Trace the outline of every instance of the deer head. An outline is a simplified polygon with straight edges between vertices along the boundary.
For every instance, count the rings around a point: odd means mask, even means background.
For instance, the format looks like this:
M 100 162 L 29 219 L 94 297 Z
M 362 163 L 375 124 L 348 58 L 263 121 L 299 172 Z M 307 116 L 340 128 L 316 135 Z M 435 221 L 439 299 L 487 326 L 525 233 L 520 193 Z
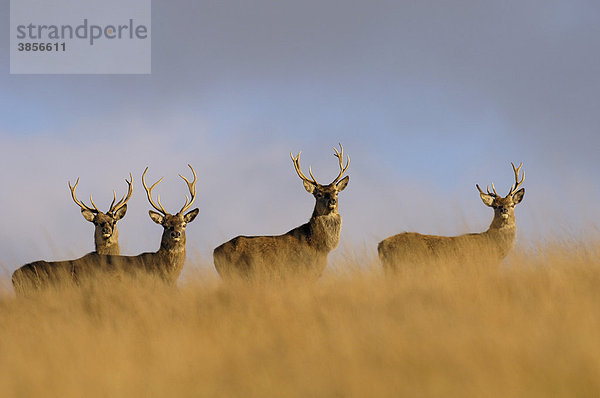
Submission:
M 295 157 L 290 153 L 296 172 L 303 182 L 305 189 L 315 197 L 316 202 L 313 217 L 317 216 L 326 215 L 338 212 L 338 193 L 345 189 L 349 181 L 349 176 L 340 179 L 346 171 L 349 165 L 349 155 L 346 164 L 344 167 L 343 148 L 340 143 L 340 152 L 334 147 L 334 156 L 338 158 L 340 171 L 337 177 L 329 185 L 322 185 L 317 182 L 309 166 L 309 173 L 311 180 L 302 173 L 299 162 L 300 152 Z
M 112 238 L 116 231 L 116 225 L 117 221 L 123 218 L 127 210 L 127 203 L 132 195 L 132 176 L 130 172 L 130 181 L 125 180 L 128 185 L 128 192 L 116 203 L 116 193 L 113 189 L 113 200 L 107 212 L 101 212 L 93 201 L 91 194 L 90 201 L 93 207 L 89 207 L 77 198 L 75 192 L 79 182 L 79 177 L 73 187 L 69 181 L 68 183 L 73 200 L 81 208 L 81 212 L 84 218 L 95 225 L 95 236 L 97 245 L 101 241 L 107 241 Z
M 188 164 L 195 178 L 191 183 L 186 177 L 179 175 L 186 183 L 191 196 L 189 199 L 186 194 L 186 201 L 180 211 L 173 215 L 167 212 L 162 205 L 160 201 L 160 196 L 157 196 L 157 202 L 155 203 L 152 198 L 152 190 L 161 182 L 164 177 L 160 179 L 148 188 L 145 181 L 145 175 L 148 169 L 147 166 L 142 175 L 142 182 L 147 194 L 148 200 L 152 206 L 157 212 L 149 210 L 150 218 L 156 223 L 162 226 L 164 229 L 161 241 L 161 248 L 171 250 L 181 246 L 185 247 L 186 238 L 185 233 L 185 229 L 187 224 L 193 221 L 199 212 L 198 208 L 184 214 L 191 206 L 195 200 L 196 196 L 196 186 L 197 176 L 192 166 Z
M 515 177 L 515 182 L 511 187 L 508 194 L 504 197 L 497 194 L 494 184 L 492 182 L 492 191 L 489 190 L 489 186 L 486 187 L 487 193 L 484 193 L 477 183 L 476 186 L 480 193 L 480 197 L 485 205 L 493 208 L 495 214 L 493 223 L 499 220 L 502 225 L 514 224 L 514 207 L 523 200 L 525 189 L 523 188 L 519 189 L 524 180 L 524 171 L 521 180 L 519 176 L 522 166 L 522 162 L 518 168 L 511 162 Z

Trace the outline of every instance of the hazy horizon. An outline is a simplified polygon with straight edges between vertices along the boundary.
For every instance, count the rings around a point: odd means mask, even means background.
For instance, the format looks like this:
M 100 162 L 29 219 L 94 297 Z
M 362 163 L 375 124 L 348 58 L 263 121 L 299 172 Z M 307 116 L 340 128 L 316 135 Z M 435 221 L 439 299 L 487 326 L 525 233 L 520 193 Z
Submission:
M 493 183 L 504 194 L 514 181 L 510 162 L 524 163 L 526 195 L 516 210 L 519 244 L 526 245 L 557 237 L 567 239 L 599 234 L 600 186 L 598 177 L 600 60 L 598 56 L 600 5 L 586 2 L 466 2 L 454 3 L 356 2 L 342 6 L 329 0 L 287 4 L 269 1 L 216 3 L 177 1 L 152 4 L 152 75 L 50 76 L 9 75 L 8 30 L 1 32 L 0 49 L 7 56 L 0 58 L 0 215 L 4 223 L 0 231 L 0 265 L 10 272 L 28 261 L 80 256 L 93 249 L 93 226 L 82 218 L 68 191 L 67 182 L 80 178 L 78 196 L 87 199 L 91 193 L 102 211 L 110 204 L 113 188 L 121 196 L 126 190 L 125 178 L 133 172 L 134 192 L 126 217 L 118 223 L 123 254 L 157 250 L 162 230 L 148 218 L 149 205 L 140 182 L 142 170 L 149 165 L 148 180 L 165 179 L 156 189 L 168 211 L 176 211 L 183 205 L 186 186 L 176 174 L 189 175 L 188 162 L 198 171 L 198 218 L 187 230 L 189 254 L 209 258 L 212 248 L 237 235 L 281 234 L 309 220 L 314 203 L 294 171 L 288 153 L 302 151 L 301 164 L 306 172 L 310 164 L 318 180 L 328 182 L 338 173 L 332 147 L 340 141 L 351 158 L 348 187 L 340 196 L 340 212 L 343 218 L 342 243 L 333 255 L 342 255 L 345 244 L 358 244 L 374 250 L 377 241 L 400 231 L 449 234 L 486 230 L 493 212 L 482 204 L 475 186 Z M 9 21 L 9 1 L 0 2 L 0 16 Z

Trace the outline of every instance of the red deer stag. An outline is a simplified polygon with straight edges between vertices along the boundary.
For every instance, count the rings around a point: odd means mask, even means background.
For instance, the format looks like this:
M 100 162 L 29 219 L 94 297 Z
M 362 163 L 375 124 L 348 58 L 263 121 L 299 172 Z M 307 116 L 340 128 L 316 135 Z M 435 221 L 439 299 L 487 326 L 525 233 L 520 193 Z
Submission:
M 507 196 L 503 197 L 498 195 L 492 182 L 492 192 L 487 187 L 487 193 L 483 192 L 480 187 L 476 185 L 484 205 L 494 208 L 494 217 L 488 230 L 481 233 L 474 233 L 451 237 L 426 235 L 410 232 L 402 233 L 388 238 L 378 243 L 378 253 L 383 266 L 386 272 L 400 270 L 402 266 L 424 263 L 441 262 L 449 262 L 462 263 L 476 261 L 499 262 L 506 256 L 514 244 L 516 233 L 514 207 L 523 200 L 525 189 L 519 189 L 524 180 L 524 172 L 521 179 L 519 175 L 522 164 L 517 168 L 511 162 L 516 182 L 511 187 Z
M 76 260 L 52 262 L 39 261 L 25 265 L 15 271 L 12 277 L 13 284 L 17 293 L 22 293 L 65 281 L 72 282 L 77 282 L 86 277 L 98 272 L 144 273 L 159 277 L 170 285 L 175 283 L 184 265 L 186 237 L 185 232 L 186 224 L 192 222 L 199 212 L 197 208 L 185 214 L 195 200 L 197 175 L 189 164 L 195 179 L 191 182 L 181 174 L 180 177 L 185 180 L 192 198 L 186 197 L 186 202 L 180 211 L 172 216 L 164 209 L 158 197 L 156 204 L 152 198 L 152 191 L 162 178 L 148 188 L 145 181 L 146 168 L 142 176 L 142 182 L 147 194 L 149 202 L 159 213 L 150 210 L 149 215 L 152 220 L 163 227 L 160 249 L 156 252 L 143 253 L 137 256 L 103 255 L 94 252 Z
M 125 180 L 128 185 L 128 192 L 116 203 L 116 192 L 113 190 L 113 200 L 108 211 L 105 213 L 100 211 L 94 203 L 90 194 L 90 200 L 93 207 L 89 207 L 77 198 L 75 192 L 79 182 L 79 177 L 73 187 L 69 180 L 68 184 L 71 191 L 71 195 L 74 201 L 81 209 L 81 213 L 86 220 L 93 223 L 95 227 L 94 237 L 95 251 L 99 254 L 105 254 L 116 255 L 120 254 L 120 249 L 118 241 L 119 234 L 117 228 L 117 222 L 124 217 L 127 210 L 127 203 L 131 197 L 133 192 L 132 187 L 132 176 L 130 172 L 130 181 Z
M 295 157 L 290 153 L 294 167 L 306 190 L 314 196 L 316 202 L 310 221 L 282 235 L 276 236 L 238 236 L 214 249 L 214 263 L 216 269 L 222 278 L 241 277 L 246 279 L 259 277 L 280 278 L 290 275 L 305 276 L 315 279 L 319 277 L 326 266 L 328 253 L 339 245 L 342 219 L 338 211 L 338 193 L 345 189 L 349 180 L 349 176 L 342 178 L 349 165 L 349 155 L 344 166 L 343 148 L 340 143 L 340 152 L 334 147 L 335 155 L 338 159 L 340 171 L 337 177 L 328 185 L 318 184 L 309 167 L 310 180 L 302 173 L 299 162 L 300 153 Z

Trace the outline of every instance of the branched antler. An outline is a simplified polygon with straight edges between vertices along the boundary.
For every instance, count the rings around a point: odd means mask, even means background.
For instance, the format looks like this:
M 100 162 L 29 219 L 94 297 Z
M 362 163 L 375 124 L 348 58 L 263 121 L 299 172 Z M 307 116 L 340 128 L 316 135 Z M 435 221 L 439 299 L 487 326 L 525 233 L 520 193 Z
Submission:
M 157 185 L 162 181 L 164 177 L 162 177 L 149 188 L 147 186 L 145 180 L 145 175 L 148 169 L 148 167 L 147 166 L 142 175 L 142 182 L 147 194 L 148 199 L 150 203 L 154 209 L 160 212 L 164 215 L 167 215 L 168 213 L 164 208 L 160 202 L 160 196 L 157 197 L 157 201 L 158 205 L 154 203 L 153 199 L 152 198 L 152 191 L 155 187 Z
M 116 198 L 116 193 L 113 189 L 113 200 L 107 213 L 114 213 L 113 214 L 121 208 L 128 202 L 131 197 L 133 192 L 132 187 L 132 176 L 130 172 L 130 181 L 125 180 L 128 185 L 128 191 L 126 195 L 120 200 L 115 204 Z M 76 197 L 75 191 L 79 183 L 79 177 L 73 187 L 68 180 L 69 189 L 70 187 L 72 197 L 76 204 L 80 206 L 82 210 L 90 211 L 97 214 L 101 212 L 95 204 L 93 200 L 92 195 L 90 195 L 90 201 L 93 207 L 90 207 L 86 205 Z
M 109 209 L 109 213 L 115 213 L 121 208 L 129 201 L 131 197 L 133 192 L 132 185 L 133 177 L 132 179 L 132 175 L 130 172 L 130 180 L 125 179 L 125 180 L 128 185 L 128 192 L 115 204 L 116 197 L 116 193 L 113 189 L 113 200 L 111 204 Z
M 177 213 L 180 214 L 188 210 L 191 206 L 195 200 L 196 196 L 196 187 L 195 185 L 197 181 L 197 176 L 193 168 L 189 163 L 188 166 L 191 170 L 195 179 L 191 183 L 187 178 L 180 174 L 179 175 L 186 183 L 191 196 L 191 199 L 188 204 L 188 197 L 186 194 L 186 201 L 184 205 L 180 211 Z
M 180 174 L 179 176 L 185 181 L 188 187 L 191 196 L 191 200 L 186 194 L 186 201 L 183 207 L 177 214 L 180 214 L 184 212 L 189 209 L 195 200 L 196 196 L 196 188 L 197 176 L 192 166 L 188 164 L 194 176 L 194 180 L 190 182 L 187 178 Z M 152 198 L 152 191 L 158 183 L 162 181 L 164 177 L 163 177 L 156 182 L 149 188 L 147 186 L 145 180 L 145 175 L 148 169 L 147 166 L 142 175 L 142 182 L 147 194 L 148 199 L 153 208 L 158 211 L 165 215 L 169 214 L 164 208 L 160 201 L 160 195 L 157 195 L 157 202 L 155 203 Z
M 334 184 L 338 182 L 347 170 L 349 165 L 350 158 L 348 154 L 347 158 L 347 162 L 344 167 L 343 151 L 343 147 L 340 143 L 340 152 L 334 146 L 334 156 L 338 158 L 339 162 L 340 171 L 338 175 L 330 184 Z M 312 179 L 307 178 L 302 172 L 299 163 L 299 159 L 301 152 L 299 152 L 295 158 L 292 153 L 290 153 L 295 169 L 299 177 L 303 180 L 315 185 L 320 185 L 316 180 L 309 165 L 309 174 Z
M 335 178 L 331 184 L 333 184 L 339 181 L 348 168 L 350 160 L 349 155 L 347 155 L 347 161 L 346 166 L 344 166 L 343 155 L 343 148 L 341 144 L 342 143 L 339 143 L 340 149 L 339 153 L 335 147 L 333 147 L 333 148 L 335 152 L 334 156 L 338 157 L 339 163 L 340 171 L 339 175 Z
M 522 177 L 522 178 L 519 182 L 519 177 L 520 171 L 523 165 L 523 163 L 520 164 L 519 167 L 515 167 L 514 163 L 511 162 L 515 177 L 515 184 L 511 186 L 510 190 L 508 194 L 509 195 L 513 195 L 518 189 L 522 184 L 524 180 L 524 172 L 523 170 Z
M 494 185 L 493 182 L 491 183 L 493 192 L 490 192 L 489 188 L 489 184 L 487 187 L 486 185 L 487 194 L 493 197 L 497 197 L 499 196 L 497 193 Z M 485 194 L 481 189 L 477 183 L 476 186 L 477 188 L 481 194 Z
M 295 169 L 298 175 L 302 180 L 310 183 L 315 185 L 319 185 L 312 173 L 310 166 L 309 167 L 309 173 L 312 178 L 312 180 L 306 177 L 301 170 L 299 162 L 299 158 L 301 153 L 301 150 L 295 158 L 291 152 L 290 151 L 290 155 L 292 159 Z
M 510 196 L 514 194 L 524 181 L 524 171 L 521 179 L 519 182 L 519 174 L 522 167 L 522 162 L 518 168 L 511 162 L 515 176 L 515 184 L 512 185 L 509 192 L 507 196 Z M 492 188 L 492 192 L 491 193 L 488 186 L 486 187 L 487 195 L 494 197 L 499 197 L 496 191 L 493 181 L 491 184 Z M 481 194 L 486 194 L 482 190 L 478 184 L 475 185 Z
M 92 196 L 90 194 L 90 199 L 92 204 L 94 207 L 92 208 L 86 205 L 81 201 L 77 199 L 75 192 L 76 189 L 79 183 L 79 178 L 78 178 L 74 186 L 71 186 L 70 180 L 69 182 L 68 180 L 69 189 L 70 187 L 72 197 L 75 203 L 81 207 L 82 211 L 85 210 L 98 214 L 100 211 L 94 203 L 92 199 Z

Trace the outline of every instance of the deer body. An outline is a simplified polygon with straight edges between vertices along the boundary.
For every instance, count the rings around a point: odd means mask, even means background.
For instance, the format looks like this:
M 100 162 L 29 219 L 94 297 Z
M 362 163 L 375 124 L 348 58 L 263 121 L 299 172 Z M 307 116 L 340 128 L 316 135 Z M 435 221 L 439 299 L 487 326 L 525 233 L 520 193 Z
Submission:
M 484 193 L 477 185 L 482 201 L 488 206 L 494 208 L 494 217 L 487 231 L 480 233 L 473 233 L 450 237 L 431 235 L 424 235 L 412 232 L 405 232 L 385 239 L 378 244 L 378 253 L 383 266 L 386 271 L 393 271 L 402 266 L 424 263 L 431 263 L 440 262 L 465 263 L 479 261 L 483 258 L 488 262 L 495 263 L 500 261 L 507 255 L 514 245 L 516 234 L 516 225 L 514 211 L 516 204 L 520 203 L 524 195 L 524 189 L 517 190 L 522 183 L 524 178 L 519 181 L 519 171 L 521 167 L 517 168 L 513 165 L 516 182 L 506 197 L 502 197 L 497 194 L 492 183 L 493 192 Z
M 133 256 L 122 256 L 100 255 L 92 259 L 95 266 L 102 270 L 151 274 L 159 277 L 168 284 L 175 284 L 184 266 L 186 255 L 186 239 L 185 230 L 186 224 L 193 221 L 200 210 L 195 209 L 184 215 L 180 213 L 173 215 L 167 213 L 163 215 L 150 211 L 151 220 L 164 227 L 160 248 L 157 252 L 148 252 Z M 83 267 L 79 266 L 75 267 L 75 276 L 86 271 L 86 265 L 82 263 Z
M 168 284 L 175 284 L 182 270 L 186 258 L 185 245 L 186 241 L 185 236 L 173 244 L 168 235 L 172 232 L 168 228 L 163 234 L 161 246 L 157 252 L 149 252 L 140 254 L 136 256 L 106 255 L 93 252 L 74 260 L 50 262 L 44 261 L 38 261 L 22 266 L 13 273 L 12 280 L 15 289 L 20 293 L 33 289 L 37 289 L 66 282 L 74 283 L 98 273 L 126 273 L 134 274 L 138 273 L 154 275 L 160 278 Z
M 127 256 L 104 254 L 93 252 L 74 260 L 53 262 L 39 261 L 25 265 L 15 271 L 12 277 L 13 284 L 18 294 L 29 290 L 41 288 L 66 281 L 75 283 L 84 278 L 92 276 L 97 273 L 143 273 L 159 277 L 168 284 L 173 284 L 177 281 L 185 261 L 185 249 L 186 241 L 185 228 L 188 223 L 193 221 L 199 212 L 197 208 L 187 213 L 183 214 L 194 202 L 196 194 L 196 175 L 191 165 L 194 176 L 194 182 L 189 182 L 183 175 L 191 194 L 191 202 L 186 196 L 186 203 L 180 211 L 173 215 L 165 211 L 159 199 L 157 206 L 152 199 L 151 191 L 162 179 L 157 182 L 148 189 L 144 180 L 147 167 L 142 176 L 142 181 L 151 205 L 160 212 L 148 211 L 152 220 L 163 227 L 160 249 L 156 252 L 149 252 L 134 256 Z
M 98 253 L 92 252 L 79 259 L 74 260 L 50 262 L 41 260 L 24 265 L 13 272 L 12 277 L 13 286 L 17 294 L 23 294 L 29 291 L 40 289 L 45 287 L 73 281 L 73 272 L 74 264 L 78 262 L 83 262 L 93 257 L 97 257 Z
M 293 274 L 305 274 L 318 278 L 326 267 L 328 253 L 339 245 L 342 220 L 340 214 L 334 214 L 312 217 L 310 221 L 282 235 L 276 236 L 239 236 L 221 245 L 214 250 L 214 261 L 216 269 L 221 276 L 228 276 L 232 272 L 237 272 L 240 276 L 249 277 L 256 273 L 262 271 L 270 273 L 276 273 L 287 272 Z M 235 269 L 229 269 L 233 264 Z
M 152 275 L 158 277 L 168 284 L 175 284 L 183 268 L 186 256 L 185 247 L 185 237 L 174 245 L 167 247 L 162 245 L 157 252 L 148 252 L 133 256 L 102 255 L 98 254 L 85 256 L 82 258 L 71 262 L 72 276 L 77 281 L 97 272 L 108 272 L 137 274 L 138 273 Z
M 502 260 L 513 247 L 516 234 L 516 228 L 506 228 L 502 229 L 490 229 L 482 233 L 472 233 L 451 237 L 431 235 L 424 235 L 412 232 L 402 233 L 388 238 L 380 242 L 378 246 L 378 251 L 381 262 L 386 270 L 392 270 L 401 264 L 414 264 L 441 261 L 446 262 L 450 261 L 460 263 L 475 261 L 484 258 L 488 261 L 496 262 Z
M 75 260 L 50 262 L 46 261 L 38 261 L 24 265 L 15 271 L 12 276 L 12 282 L 15 288 L 19 293 L 32 288 L 40 288 L 48 284 L 53 284 L 72 279 L 75 263 L 88 263 L 97 258 L 97 254 L 108 255 L 116 255 L 120 254 L 119 235 L 116 223 L 125 216 L 127 209 L 127 203 L 132 195 L 132 177 L 130 172 L 130 181 L 125 180 L 128 185 L 128 192 L 116 203 L 116 192 L 113 191 L 113 200 L 107 212 L 100 211 L 93 201 L 92 196 L 89 197 L 93 207 L 88 206 L 77 198 L 75 191 L 79 183 L 79 177 L 73 187 L 68 183 L 73 200 L 81 209 L 82 216 L 88 221 L 94 223 L 94 237 L 95 251 Z
M 300 170 L 299 155 L 292 158 L 296 170 L 303 182 L 305 189 L 315 197 L 316 202 L 311 219 L 306 223 L 282 235 L 274 236 L 239 236 L 217 247 L 213 253 L 215 268 L 221 277 L 226 278 L 237 276 L 247 279 L 255 277 L 285 277 L 289 275 L 300 275 L 315 279 L 319 277 L 327 265 L 327 257 L 329 252 L 339 245 L 342 219 L 338 211 L 338 194 L 346 187 L 349 180 L 348 176 L 340 180 L 349 163 L 343 166 L 343 149 L 340 145 L 341 152 L 336 151 L 335 155 L 340 163 L 340 175 L 329 185 L 318 184 L 310 171 L 312 179 L 308 179 Z

